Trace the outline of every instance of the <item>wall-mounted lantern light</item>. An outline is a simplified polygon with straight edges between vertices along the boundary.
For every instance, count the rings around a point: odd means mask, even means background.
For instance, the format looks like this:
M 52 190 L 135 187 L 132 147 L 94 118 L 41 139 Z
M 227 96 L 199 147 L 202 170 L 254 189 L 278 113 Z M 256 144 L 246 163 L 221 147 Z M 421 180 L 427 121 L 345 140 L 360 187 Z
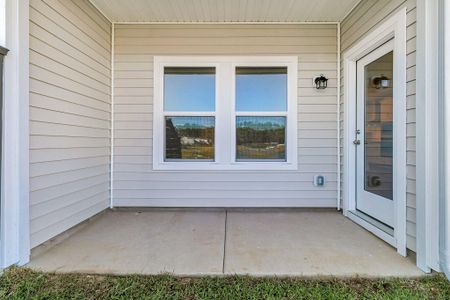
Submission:
M 314 86 L 315 84 L 316 89 L 326 89 L 327 87 L 328 78 L 327 78 L 322 74 L 319 76 L 314 78 L 313 80 Z
M 380 76 L 375 76 L 371 78 L 371 82 L 374 88 L 375 87 L 377 89 L 384 89 L 389 88 L 391 84 L 391 80 L 387 77 L 385 75 L 381 74 Z

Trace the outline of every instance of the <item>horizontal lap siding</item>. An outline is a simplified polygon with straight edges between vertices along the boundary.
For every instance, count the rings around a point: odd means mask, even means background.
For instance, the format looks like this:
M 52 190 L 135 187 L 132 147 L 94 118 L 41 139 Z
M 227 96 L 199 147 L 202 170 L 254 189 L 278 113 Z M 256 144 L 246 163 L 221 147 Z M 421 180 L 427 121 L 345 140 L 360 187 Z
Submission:
M 194 203 L 206 198 L 212 207 L 224 200 L 233 205 L 251 206 L 255 200 L 263 201 L 269 206 L 275 206 L 283 200 L 301 206 L 321 206 L 332 207 L 336 205 L 337 167 L 336 89 L 337 84 L 336 41 L 336 26 L 332 25 L 126 25 L 115 25 L 114 128 L 114 186 L 113 197 L 115 206 L 147 206 L 179 200 L 184 200 Z M 299 58 L 298 99 L 298 171 L 152 171 L 153 74 L 153 58 L 158 55 L 295 55 Z M 330 78 L 330 87 L 322 92 L 312 88 L 312 77 L 322 73 Z M 313 175 L 324 174 L 327 180 L 324 188 L 313 187 Z
M 30 0 L 30 183 L 31 247 L 36 246 L 103 210 L 109 206 L 109 172 L 110 168 L 111 76 L 111 24 L 86 0 Z
M 407 115 L 407 247 L 415 252 L 416 222 L 416 213 L 415 209 L 416 197 L 416 163 L 415 159 L 416 155 L 416 121 L 415 90 L 416 68 L 416 0 L 383 0 L 377 1 L 363 0 L 341 24 L 341 44 L 342 52 L 344 52 L 373 29 L 381 22 L 400 9 L 406 7 L 407 9 L 407 56 L 407 101 L 406 105 Z M 344 97 L 343 80 L 343 69 L 341 69 L 342 77 L 342 84 L 340 121 L 340 132 L 342 138 L 343 136 L 344 117 L 343 104 Z

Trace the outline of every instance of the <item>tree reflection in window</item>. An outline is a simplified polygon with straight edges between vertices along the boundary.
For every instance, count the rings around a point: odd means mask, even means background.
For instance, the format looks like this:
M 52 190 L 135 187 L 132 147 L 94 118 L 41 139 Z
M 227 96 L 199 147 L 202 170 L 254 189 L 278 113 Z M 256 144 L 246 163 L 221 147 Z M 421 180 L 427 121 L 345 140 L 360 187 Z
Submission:
M 185 117 L 176 117 L 166 117 L 165 120 L 166 125 L 165 138 L 165 161 L 188 160 L 199 160 L 214 161 L 214 141 L 215 117 Z
M 236 119 L 237 128 L 236 131 L 236 142 L 237 146 L 236 153 L 236 159 L 239 161 L 259 160 L 264 161 L 286 161 L 286 146 L 285 142 L 286 138 L 286 117 L 254 116 L 241 116 Z

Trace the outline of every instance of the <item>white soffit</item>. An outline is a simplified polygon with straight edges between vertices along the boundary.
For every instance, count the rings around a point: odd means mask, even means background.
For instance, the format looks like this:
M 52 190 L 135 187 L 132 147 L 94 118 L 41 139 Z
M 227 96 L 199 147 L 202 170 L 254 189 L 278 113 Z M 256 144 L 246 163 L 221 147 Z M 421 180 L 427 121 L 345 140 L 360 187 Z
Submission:
M 101 12 L 113 22 L 134 22 L 189 23 L 208 22 L 212 23 L 229 22 L 301 22 L 341 22 L 345 17 L 361 0 L 90 0 Z

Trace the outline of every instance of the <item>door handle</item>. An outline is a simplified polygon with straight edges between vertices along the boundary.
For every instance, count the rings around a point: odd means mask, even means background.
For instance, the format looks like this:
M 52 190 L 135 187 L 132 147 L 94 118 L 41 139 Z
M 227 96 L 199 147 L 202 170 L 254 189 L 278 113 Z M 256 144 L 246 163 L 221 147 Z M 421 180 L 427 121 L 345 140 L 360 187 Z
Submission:
M 356 145 L 360 145 L 361 143 L 361 141 L 357 139 L 353 141 L 353 144 Z

